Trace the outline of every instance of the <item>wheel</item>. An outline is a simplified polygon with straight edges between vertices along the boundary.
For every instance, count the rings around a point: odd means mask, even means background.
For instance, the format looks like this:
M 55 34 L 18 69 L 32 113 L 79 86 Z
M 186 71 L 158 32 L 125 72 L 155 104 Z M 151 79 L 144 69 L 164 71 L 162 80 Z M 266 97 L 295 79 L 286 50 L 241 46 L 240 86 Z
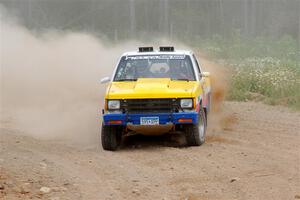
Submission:
M 198 123 L 196 124 L 186 125 L 184 128 L 187 144 L 189 146 L 198 146 L 202 145 L 205 141 L 206 125 L 206 120 L 204 110 L 202 106 L 201 107 L 199 112 Z
M 120 146 L 122 138 L 122 130 L 123 130 L 122 126 L 107 126 L 103 124 L 102 125 L 101 138 L 102 146 L 104 150 L 115 151 Z

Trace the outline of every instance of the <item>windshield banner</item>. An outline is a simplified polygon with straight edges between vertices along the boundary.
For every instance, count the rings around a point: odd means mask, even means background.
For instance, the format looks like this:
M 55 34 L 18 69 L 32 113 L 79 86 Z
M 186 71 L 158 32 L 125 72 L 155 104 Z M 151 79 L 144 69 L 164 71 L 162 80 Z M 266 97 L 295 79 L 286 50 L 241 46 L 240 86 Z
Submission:
M 170 60 L 174 59 L 178 60 L 178 59 L 182 60 L 180 59 L 185 59 L 185 55 L 140 55 L 136 56 L 126 56 L 125 60 L 154 60 L 161 59 L 165 60 L 166 59 L 170 59 Z

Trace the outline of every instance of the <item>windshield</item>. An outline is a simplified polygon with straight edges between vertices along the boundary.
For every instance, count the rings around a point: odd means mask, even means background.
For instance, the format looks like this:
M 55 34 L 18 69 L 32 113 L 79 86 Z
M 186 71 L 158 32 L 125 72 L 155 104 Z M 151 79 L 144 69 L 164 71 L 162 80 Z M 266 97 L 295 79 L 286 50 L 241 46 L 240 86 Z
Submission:
M 118 66 L 114 79 L 114 81 L 134 81 L 140 78 L 169 78 L 173 80 L 182 80 L 195 81 L 195 77 L 190 57 L 185 55 L 137 55 L 133 56 L 123 56 Z

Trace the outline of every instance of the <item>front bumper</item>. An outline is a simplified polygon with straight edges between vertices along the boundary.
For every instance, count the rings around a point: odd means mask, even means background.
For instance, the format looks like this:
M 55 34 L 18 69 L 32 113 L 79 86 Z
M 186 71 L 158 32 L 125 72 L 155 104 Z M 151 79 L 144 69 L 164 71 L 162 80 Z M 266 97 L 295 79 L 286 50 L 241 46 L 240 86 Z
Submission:
M 172 123 L 173 124 L 196 124 L 198 121 L 198 113 L 196 112 L 181 112 L 177 113 L 169 113 L 141 114 L 113 114 L 115 113 L 104 114 L 103 117 L 104 125 L 128 125 L 126 124 L 140 125 L 140 121 L 141 117 L 159 117 L 159 125 L 163 125 Z M 111 123 L 113 122 L 119 122 L 117 123 Z M 186 120 L 181 120 L 184 119 Z

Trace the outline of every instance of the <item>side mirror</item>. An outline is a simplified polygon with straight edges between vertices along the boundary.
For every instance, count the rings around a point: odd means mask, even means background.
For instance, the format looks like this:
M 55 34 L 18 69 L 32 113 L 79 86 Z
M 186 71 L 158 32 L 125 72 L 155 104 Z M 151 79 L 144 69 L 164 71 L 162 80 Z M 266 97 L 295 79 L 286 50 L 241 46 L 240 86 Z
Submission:
M 201 76 L 204 77 L 210 77 L 210 72 L 202 72 Z
M 102 83 L 100 84 L 104 84 L 105 83 L 110 82 L 110 77 L 105 77 L 103 78 L 102 78 L 100 82 Z

